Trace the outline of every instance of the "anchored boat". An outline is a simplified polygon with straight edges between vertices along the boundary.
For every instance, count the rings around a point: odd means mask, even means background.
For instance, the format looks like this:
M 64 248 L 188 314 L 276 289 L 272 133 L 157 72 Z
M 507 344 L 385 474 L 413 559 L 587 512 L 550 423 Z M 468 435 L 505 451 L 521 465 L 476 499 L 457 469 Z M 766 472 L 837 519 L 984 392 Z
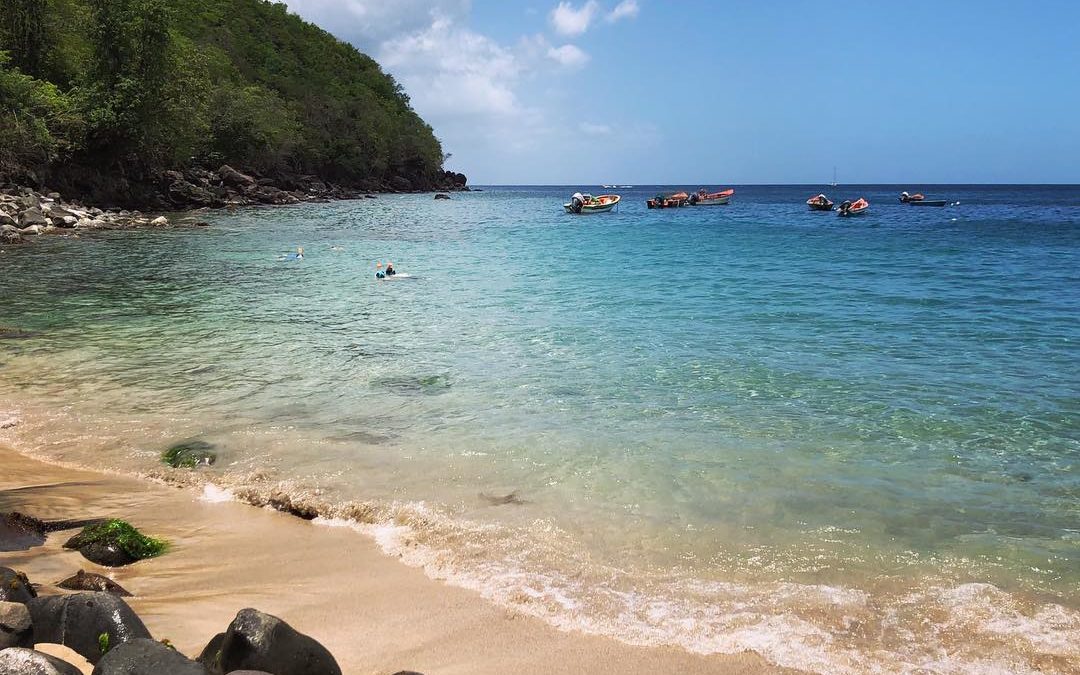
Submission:
M 589 194 L 584 194 L 579 192 L 574 194 L 569 202 L 564 204 L 564 208 L 567 213 L 576 214 L 586 214 L 603 213 L 608 212 L 615 208 L 621 199 L 621 195 L 601 195 L 595 197 Z
M 736 190 L 730 189 L 714 193 L 709 193 L 703 188 L 688 198 L 691 205 L 727 205 Z
M 838 216 L 845 217 L 850 217 L 864 214 L 869 209 L 869 202 L 863 198 L 859 198 L 853 202 L 849 200 L 844 201 L 840 206 L 838 212 Z
M 906 191 L 901 193 L 899 198 L 902 203 L 906 203 L 912 206 L 943 207 L 948 204 L 948 200 L 927 200 L 923 194 L 919 193 L 910 196 Z
M 823 194 L 819 194 L 819 195 L 810 198 L 805 202 L 811 211 L 833 211 L 834 203 Z
M 658 208 L 672 208 L 685 206 L 689 201 L 689 196 L 685 191 L 667 195 L 658 195 L 652 199 L 647 200 L 647 205 L 649 209 Z

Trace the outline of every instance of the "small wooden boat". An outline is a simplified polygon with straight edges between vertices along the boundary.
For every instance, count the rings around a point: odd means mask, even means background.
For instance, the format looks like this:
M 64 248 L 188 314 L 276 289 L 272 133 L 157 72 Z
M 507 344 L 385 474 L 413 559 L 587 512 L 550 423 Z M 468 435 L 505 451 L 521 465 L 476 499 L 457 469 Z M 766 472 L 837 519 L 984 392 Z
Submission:
M 589 194 L 575 193 L 569 202 L 564 204 L 564 208 L 567 213 L 576 214 L 591 214 L 608 212 L 615 208 L 621 199 L 621 195 L 601 195 L 595 197 Z
M 933 207 L 943 207 L 948 204 L 948 200 L 930 200 L 922 199 L 919 200 L 907 202 L 912 206 Z
M 691 205 L 727 205 L 734 194 L 734 189 L 730 189 L 714 193 L 709 193 L 703 188 L 696 193 L 688 198 Z
M 838 210 L 838 216 L 847 217 L 862 215 L 869 209 L 869 202 L 863 198 L 859 198 L 853 202 L 851 201 L 846 201 L 841 204 Z
M 811 211 L 833 211 L 834 203 L 823 194 L 819 194 L 819 195 L 810 198 L 805 202 Z
M 649 209 L 658 208 L 673 208 L 685 206 L 689 201 L 689 196 L 685 191 L 668 195 L 658 195 L 652 199 L 647 200 L 647 205 Z

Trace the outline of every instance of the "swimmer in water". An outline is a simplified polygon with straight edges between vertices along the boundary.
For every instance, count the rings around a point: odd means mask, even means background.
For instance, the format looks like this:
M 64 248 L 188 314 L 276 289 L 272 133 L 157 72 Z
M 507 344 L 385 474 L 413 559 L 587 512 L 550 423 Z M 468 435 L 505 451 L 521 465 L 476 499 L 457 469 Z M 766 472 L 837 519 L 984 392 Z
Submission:
M 384 279 L 386 275 L 381 268 L 383 267 L 381 261 L 376 263 L 376 270 L 375 277 L 378 279 Z
M 386 276 L 393 276 L 397 274 L 393 267 L 393 263 L 388 261 L 385 272 Z

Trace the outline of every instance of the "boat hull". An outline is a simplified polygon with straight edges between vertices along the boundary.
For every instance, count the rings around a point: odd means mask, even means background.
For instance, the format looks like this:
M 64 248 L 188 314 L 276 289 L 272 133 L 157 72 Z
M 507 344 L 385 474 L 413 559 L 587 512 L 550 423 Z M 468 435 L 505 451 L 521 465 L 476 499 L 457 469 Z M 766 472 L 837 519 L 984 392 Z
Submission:
M 721 205 L 729 205 L 731 197 L 729 196 L 727 197 L 723 197 L 711 199 L 700 199 L 694 204 L 698 206 Z
M 919 201 L 912 201 L 908 202 L 911 206 L 926 207 L 943 207 L 947 205 L 947 200 L 923 200 Z
M 592 198 L 581 206 L 579 211 L 575 209 L 573 202 L 567 203 L 563 205 L 566 213 L 577 215 L 582 215 L 604 213 L 612 211 L 619 203 L 622 198 L 618 195 L 602 195 L 598 197 Z
M 808 204 L 809 211 L 816 211 L 825 212 L 832 211 L 834 206 L 832 203 L 823 204 L 817 203 Z

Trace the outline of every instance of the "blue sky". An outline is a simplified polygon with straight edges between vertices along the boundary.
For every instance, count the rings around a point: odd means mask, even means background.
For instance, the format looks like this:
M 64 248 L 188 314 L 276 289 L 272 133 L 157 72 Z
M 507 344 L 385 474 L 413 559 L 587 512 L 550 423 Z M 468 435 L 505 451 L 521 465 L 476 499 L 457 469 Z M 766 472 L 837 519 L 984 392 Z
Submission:
M 691 183 L 695 184 L 818 183 L 830 181 L 834 165 L 845 183 L 1051 182 L 1080 184 L 1080 3 L 1058 0 L 959 2 L 802 1 L 664 2 L 653 0 L 510 2 L 454 0 L 288 0 L 289 8 L 373 56 L 404 85 L 419 113 L 430 123 L 452 157 L 447 167 L 466 172 L 473 184 Z

